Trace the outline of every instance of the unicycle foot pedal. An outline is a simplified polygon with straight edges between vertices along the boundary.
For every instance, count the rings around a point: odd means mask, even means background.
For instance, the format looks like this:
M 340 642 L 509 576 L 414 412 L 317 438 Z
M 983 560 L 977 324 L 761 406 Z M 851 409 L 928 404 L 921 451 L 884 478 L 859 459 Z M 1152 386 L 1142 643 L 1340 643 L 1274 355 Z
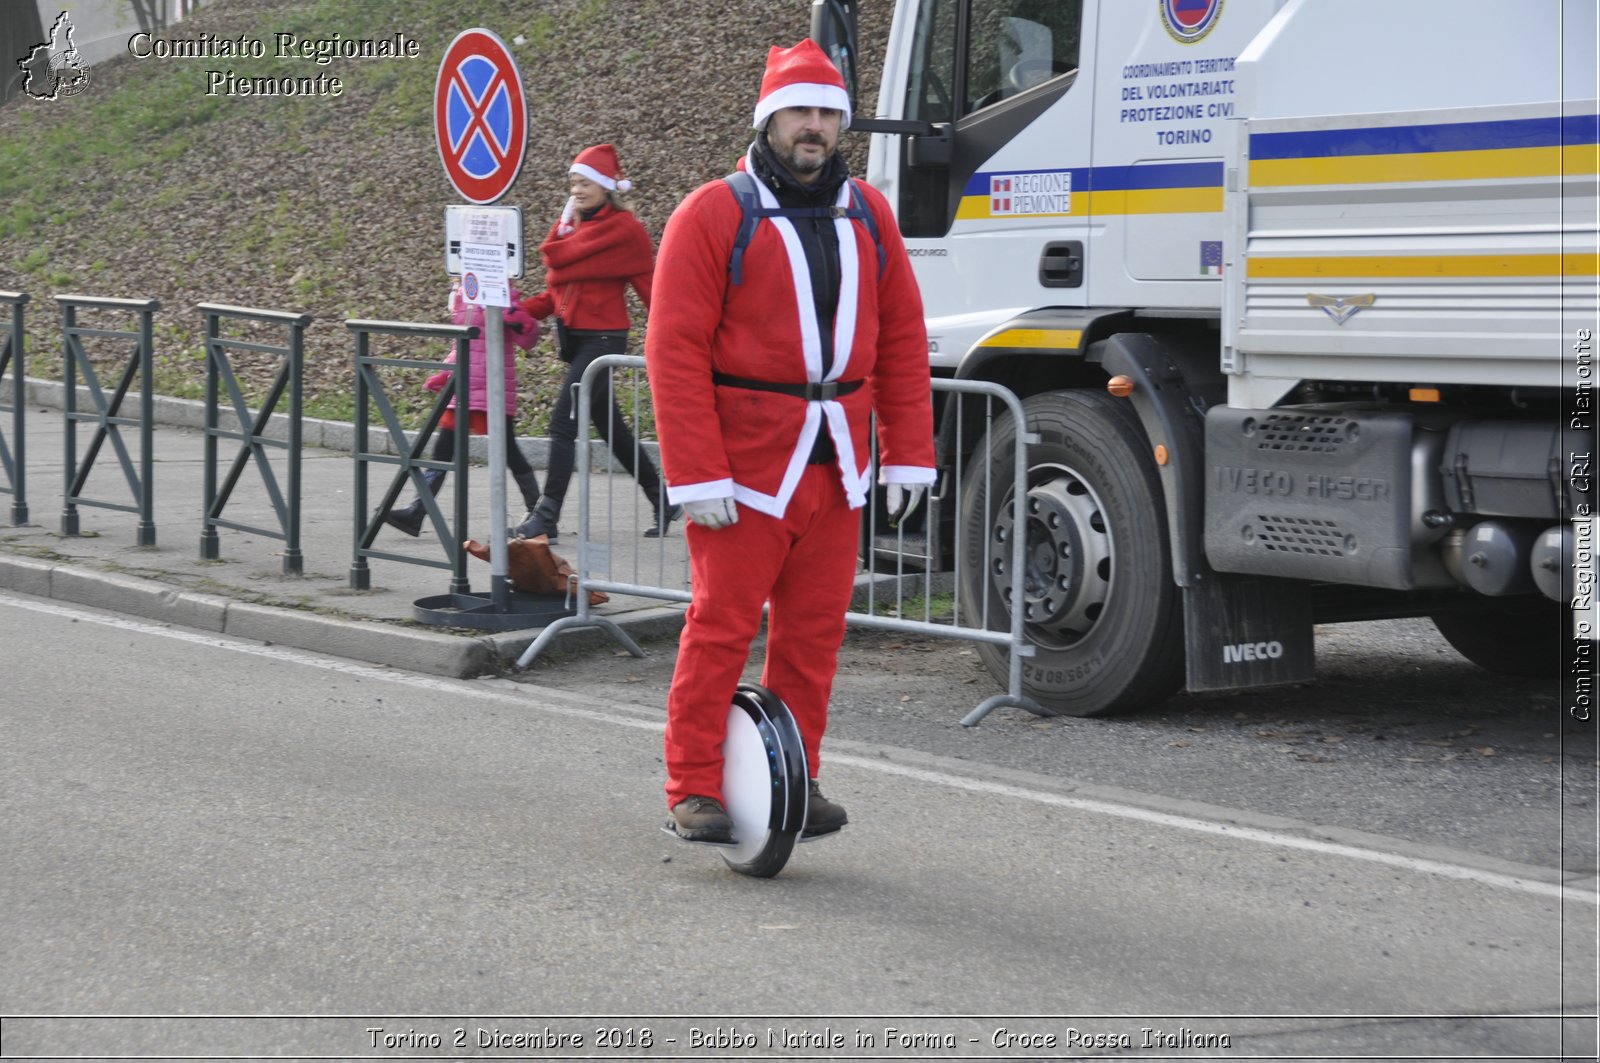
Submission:
M 674 822 L 670 819 L 661 827 L 661 831 L 685 843 L 729 849 L 737 848 L 738 844 L 735 840 L 726 842 L 688 837 L 678 831 Z
M 848 824 L 845 824 L 828 830 L 815 833 L 802 833 L 798 839 L 798 843 L 806 843 L 824 840 L 835 837 L 841 833 Z

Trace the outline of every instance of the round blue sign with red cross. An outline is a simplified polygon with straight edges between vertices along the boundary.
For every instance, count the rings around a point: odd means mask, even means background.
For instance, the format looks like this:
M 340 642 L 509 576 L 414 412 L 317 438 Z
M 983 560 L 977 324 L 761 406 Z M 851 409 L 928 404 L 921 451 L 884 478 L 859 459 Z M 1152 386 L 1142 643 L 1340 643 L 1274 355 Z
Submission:
M 485 29 L 470 29 L 458 34 L 446 50 L 437 75 L 434 107 L 436 140 L 445 172 L 455 189 L 471 203 L 486 204 L 496 201 L 508 191 L 520 168 L 526 147 L 528 119 L 521 78 L 509 49 L 497 35 Z

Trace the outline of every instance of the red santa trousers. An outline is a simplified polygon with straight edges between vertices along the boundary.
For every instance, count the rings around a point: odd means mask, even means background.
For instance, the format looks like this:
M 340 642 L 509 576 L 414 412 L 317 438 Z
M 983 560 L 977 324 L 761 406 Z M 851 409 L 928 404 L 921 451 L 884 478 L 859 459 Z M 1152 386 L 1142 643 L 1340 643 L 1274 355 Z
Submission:
M 736 524 L 716 530 L 686 525 L 693 589 L 669 696 L 665 748 L 668 808 L 692 794 L 722 799 L 723 748 L 728 711 L 760 624 L 762 604 L 770 601 L 766 660 L 761 682 L 786 702 L 802 733 L 810 775 L 815 779 L 820 766 L 820 746 L 857 566 L 860 512 L 848 507 L 836 466 L 808 465 L 781 519 L 741 506 Z

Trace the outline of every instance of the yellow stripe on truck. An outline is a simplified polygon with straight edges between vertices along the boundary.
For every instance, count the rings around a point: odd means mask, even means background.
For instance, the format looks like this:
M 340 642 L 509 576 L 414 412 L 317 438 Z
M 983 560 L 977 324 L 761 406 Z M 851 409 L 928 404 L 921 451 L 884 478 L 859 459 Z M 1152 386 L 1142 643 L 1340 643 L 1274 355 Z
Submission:
M 1009 348 L 1076 349 L 1082 344 L 1082 330 L 1072 329 L 1038 329 L 1008 328 L 981 340 L 977 346 L 987 348 Z
M 1592 253 L 1552 254 L 1430 256 L 1379 256 L 1250 258 L 1246 275 L 1255 278 L 1351 278 L 1516 277 L 1547 276 L 1590 277 L 1600 275 L 1600 255 Z
M 1475 180 L 1593 174 L 1597 172 L 1597 157 L 1592 144 L 1511 149 L 1447 151 L 1424 153 L 1254 160 L 1249 165 L 1249 179 L 1253 188 L 1292 186 Z

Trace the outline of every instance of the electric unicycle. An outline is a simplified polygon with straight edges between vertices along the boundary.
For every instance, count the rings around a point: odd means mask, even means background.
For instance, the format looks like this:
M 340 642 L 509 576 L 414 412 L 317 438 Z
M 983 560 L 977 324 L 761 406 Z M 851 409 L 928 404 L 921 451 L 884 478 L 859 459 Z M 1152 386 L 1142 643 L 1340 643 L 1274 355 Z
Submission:
M 731 870 L 755 877 L 774 877 L 786 864 L 797 841 L 816 838 L 802 838 L 807 816 L 809 775 L 801 733 L 785 703 L 771 691 L 756 684 L 741 684 L 736 690 L 729 713 L 724 744 L 723 804 L 733 822 L 733 844 L 693 842 L 718 846 Z M 680 838 L 670 820 L 663 830 Z

